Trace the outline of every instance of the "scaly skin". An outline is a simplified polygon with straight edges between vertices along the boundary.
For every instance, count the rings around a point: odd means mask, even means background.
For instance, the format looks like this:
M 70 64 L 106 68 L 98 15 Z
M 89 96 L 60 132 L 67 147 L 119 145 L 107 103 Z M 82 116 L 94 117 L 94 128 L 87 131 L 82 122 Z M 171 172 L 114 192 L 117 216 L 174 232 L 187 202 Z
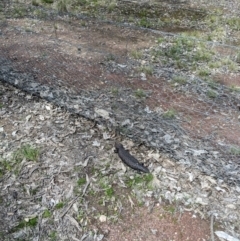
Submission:
M 143 164 L 139 163 L 137 159 L 130 154 L 127 150 L 125 150 L 122 144 L 116 142 L 115 145 L 115 152 L 118 153 L 119 156 L 124 163 L 133 169 L 139 171 L 146 173 L 149 173 L 149 171 L 147 167 L 143 166 Z

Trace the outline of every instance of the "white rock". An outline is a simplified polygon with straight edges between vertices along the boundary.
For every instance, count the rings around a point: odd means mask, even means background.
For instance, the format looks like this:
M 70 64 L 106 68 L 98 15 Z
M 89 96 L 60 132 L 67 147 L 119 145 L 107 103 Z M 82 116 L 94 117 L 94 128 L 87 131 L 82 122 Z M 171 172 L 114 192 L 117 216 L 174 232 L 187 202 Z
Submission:
M 96 113 L 105 119 L 110 119 L 109 114 L 109 112 L 103 109 L 94 108 L 96 109 L 94 109 L 95 113 Z
M 222 231 L 215 231 L 215 234 L 220 238 L 222 238 L 228 241 L 240 241 L 239 239 L 233 237 Z
M 33 116 L 29 115 L 27 116 L 26 117 L 26 121 L 28 122 L 31 118 Z
M 104 132 L 103 135 L 103 139 L 106 140 L 110 138 L 110 134 L 109 136 L 108 133 Z
M 229 204 L 225 206 L 230 209 L 236 210 L 236 206 L 233 204 Z
M 191 182 L 193 181 L 194 177 L 194 175 L 193 174 L 189 172 L 188 174 L 189 176 L 188 180 Z
M 146 75 L 145 73 L 141 73 L 140 76 L 141 76 L 141 80 L 146 81 L 147 80 Z
M 107 217 L 104 215 L 100 215 L 99 220 L 101 222 L 106 222 L 107 221 Z
M 144 111 L 148 113 L 152 113 L 152 112 L 148 106 L 146 106 L 144 110 Z
M 197 197 L 195 201 L 197 203 L 203 205 L 207 205 L 209 204 L 200 197 Z
M 193 155 L 196 156 L 197 156 L 207 153 L 207 151 L 203 150 L 191 150 L 193 151 Z
M 96 139 L 95 142 L 94 140 L 92 145 L 98 147 L 100 146 L 100 141 L 99 143 Z
M 45 119 L 43 115 L 39 115 L 39 119 L 42 121 L 46 120 Z

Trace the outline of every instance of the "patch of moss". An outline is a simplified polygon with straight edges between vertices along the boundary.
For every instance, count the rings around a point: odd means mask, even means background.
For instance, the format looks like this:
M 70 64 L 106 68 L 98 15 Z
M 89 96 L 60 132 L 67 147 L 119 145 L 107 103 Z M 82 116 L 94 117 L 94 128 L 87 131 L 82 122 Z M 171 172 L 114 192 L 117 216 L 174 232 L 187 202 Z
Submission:
M 17 231 L 26 227 L 34 227 L 36 226 L 38 222 L 38 218 L 36 217 L 34 218 L 27 220 L 29 221 L 24 220 L 20 221 L 20 223 L 9 232 L 13 233 Z
M 170 109 L 166 111 L 163 115 L 164 118 L 172 119 L 175 118 L 176 114 L 176 111 L 174 109 Z
M 186 82 L 186 77 L 182 76 L 174 76 L 172 80 L 177 83 L 181 84 L 185 84 Z
M 47 218 L 51 217 L 52 214 L 51 213 L 49 210 L 45 210 L 42 216 L 43 218 Z
M 58 240 L 57 236 L 57 232 L 55 231 L 51 231 L 49 235 L 50 241 L 57 241 Z
M 14 154 L 14 158 L 17 162 L 21 162 L 25 157 L 27 159 L 25 160 L 32 161 L 37 161 L 37 160 L 39 156 L 39 149 L 38 149 L 34 147 L 29 144 L 25 144 L 27 145 L 20 146 L 22 147 L 18 149 Z
M 60 202 L 56 204 L 55 207 L 57 209 L 59 209 L 63 208 L 64 204 L 63 202 Z
M 86 184 L 86 178 L 80 178 L 77 182 L 78 186 L 82 186 L 82 185 Z
M 150 173 L 143 175 L 136 174 L 134 177 L 135 178 L 130 178 L 126 181 L 126 185 L 129 187 L 131 187 L 137 185 L 143 185 L 145 186 L 149 184 L 153 179 L 153 175 Z
M 144 90 L 140 89 L 137 89 L 135 92 L 135 96 L 138 98 L 142 98 L 146 97 L 146 92 L 145 94 Z
M 51 4 L 55 1 L 53 0 L 41 0 L 43 4 L 44 3 Z
M 230 150 L 231 153 L 235 155 L 240 155 L 240 147 L 236 148 L 237 147 L 232 147 Z
M 114 194 L 114 189 L 112 187 L 108 187 L 105 191 L 105 195 L 109 198 L 111 198 Z
M 217 97 L 217 93 L 215 91 L 209 90 L 207 92 L 207 96 L 210 98 L 216 98 Z

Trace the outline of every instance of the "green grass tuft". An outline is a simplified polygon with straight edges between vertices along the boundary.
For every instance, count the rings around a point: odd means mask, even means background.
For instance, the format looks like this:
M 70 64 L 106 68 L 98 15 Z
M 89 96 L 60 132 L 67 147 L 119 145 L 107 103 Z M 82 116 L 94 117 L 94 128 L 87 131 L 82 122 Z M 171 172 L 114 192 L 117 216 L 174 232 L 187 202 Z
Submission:
M 210 98 L 216 98 L 217 97 L 217 93 L 215 91 L 209 90 L 207 92 L 207 96 Z
M 144 90 L 140 89 L 137 89 L 135 92 L 135 96 L 138 98 L 142 98 L 146 97 L 146 92 L 145 94 Z
M 174 109 L 170 109 L 166 111 L 163 115 L 164 118 L 172 119 L 175 118 L 176 114 L 176 111 Z
M 105 191 L 105 195 L 109 198 L 111 198 L 114 194 L 114 189 L 112 187 L 108 187 Z
M 47 218 L 51 217 L 52 214 L 51 213 L 49 210 L 45 210 L 42 216 L 43 218 Z
M 64 204 L 63 202 L 60 202 L 56 204 L 55 207 L 57 209 L 59 209 L 63 208 Z
M 82 185 L 86 184 L 86 178 L 80 178 L 77 182 L 78 186 L 82 186 Z
M 27 161 L 37 161 L 39 156 L 39 149 L 36 148 L 31 146 L 30 144 L 26 144 L 26 145 L 21 146 L 21 148 L 20 148 L 16 151 L 14 155 L 14 159 L 18 162 L 21 162 L 25 157 Z
M 9 231 L 12 233 L 13 233 L 22 229 L 26 227 L 34 227 L 36 226 L 38 222 L 38 218 L 36 217 L 34 218 L 27 220 L 29 221 L 24 220 L 20 221 L 20 223 L 15 227 L 11 230 Z
M 51 4 L 55 1 L 53 0 L 41 0 L 43 4 L 44 3 Z

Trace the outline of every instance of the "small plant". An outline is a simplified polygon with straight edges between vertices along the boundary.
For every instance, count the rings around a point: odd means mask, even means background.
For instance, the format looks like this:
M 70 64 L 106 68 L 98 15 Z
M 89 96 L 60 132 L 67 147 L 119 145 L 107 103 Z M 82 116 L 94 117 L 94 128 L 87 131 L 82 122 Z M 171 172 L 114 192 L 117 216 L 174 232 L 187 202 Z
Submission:
M 212 69 L 221 67 L 222 65 L 220 61 L 217 61 L 213 62 L 209 62 L 208 66 L 210 66 L 208 67 Z
M 43 218 L 47 218 L 51 217 L 51 212 L 49 210 L 45 210 L 42 216 Z
M 202 77 L 206 77 L 210 75 L 211 74 L 209 70 L 205 69 L 202 69 L 198 71 L 198 75 Z
M 175 118 L 176 114 L 176 111 L 174 109 L 170 109 L 166 111 L 163 115 L 164 118 L 172 119 Z
M 153 175 L 149 173 L 150 174 L 145 174 L 144 176 L 140 175 L 142 176 L 138 175 L 135 175 L 134 178 L 131 179 L 129 178 L 126 183 L 127 186 L 130 187 L 137 185 L 148 185 L 153 179 Z
M 207 92 L 207 96 L 210 98 L 216 98 L 217 97 L 217 93 L 215 91 L 209 90 Z
M 128 187 L 133 187 L 131 186 L 136 185 L 143 182 L 144 180 L 143 181 L 142 176 L 136 175 L 133 179 L 129 179 L 126 184 L 127 184 Z
M 151 173 L 147 173 L 149 174 L 144 175 L 144 181 L 147 181 L 145 182 L 150 183 L 153 179 L 154 178 L 152 174 Z
M 142 58 L 143 55 L 142 52 L 136 50 L 131 52 L 131 56 L 136 59 L 138 59 Z
M 59 0 L 57 3 L 57 9 L 60 13 L 67 12 L 68 12 L 67 5 L 67 0 Z
M 85 212 L 83 210 L 79 210 L 79 212 L 76 219 L 78 222 L 82 222 L 81 221 L 85 216 Z
M 57 241 L 57 232 L 55 231 L 51 231 L 49 235 L 50 241 Z
M 11 171 L 13 167 L 14 164 L 11 162 L 5 159 L 1 159 L 0 162 L 0 177 L 4 175 L 7 171 Z
M 114 61 L 115 60 L 115 56 L 114 55 L 110 53 L 110 55 L 109 53 L 106 57 L 106 61 Z
M 153 67 L 151 66 L 142 66 L 139 70 L 144 73 L 148 75 L 152 75 L 153 73 Z
M 118 93 L 118 89 L 117 88 L 113 88 L 112 87 L 111 92 L 113 95 L 117 95 Z
M 157 43 L 160 44 L 164 42 L 165 40 L 165 39 L 161 37 L 157 39 Z
M 39 6 L 39 2 L 38 4 L 37 0 L 32 0 L 32 5 L 35 6 Z
M 116 4 L 117 3 L 113 2 L 109 4 L 107 8 L 108 12 L 112 12 L 116 7 Z
M 38 221 L 37 217 L 30 219 L 26 221 L 26 220 L 19 221 L 21 222 L 15 227 L 11 230 L 12 233 L 17 231 L 26 227 L 34 227 L 36 226 Z
M 26 8 L 22 7 L 18 7 L 20 8 L 16 7 L 13 9 L 14 17 L 20 17 L 20 18 L 25 16 L 25 15 L 27 12 Z
M 231 71 L 237 71 L 239 68 L 237 64 L 232 61 L 232 62 L 228 64 L 228 69 Z
M 17 175 L 19 171 L 18 169 L 19 165 L 19 163 L 21 163 L 23 159 L 23 155 L 22 157 L 20 153 L 19 155 L 19 151 L 20 150 L 16 151 L 10 159 L 4 159 L 0 158 L 0 176 L 3 176 L 6 172 L 10 172 L 14 171 L 14 174 Z
M 37 161 L 37 160 L 39 156 L 39 151 L 38 149 L 31 146 L 32 145 L 26 144 L 28 145 L 24 145 L 19 149 L 18 149 L 14 155 L 14 159 L 18 162 L 21 162 L 25 157 L 27 161 Z
M 146 17 L 142 17 L 140 20 L 139 25 L 142 27 L 148 28 L 152 25 L 151 24 L 147 18 Z
M 56 204 L 55 207 L 57 209 L 59 209 L 63 208 L 64 204 L 63 202 L 60 202 Z
M 230 88 L 230 91 L 235 92 L 240 92 L 240 86 L 235 86 L 233 84 Z
M 232 64 L 233 63 L 235 63 L 228 57 L 224 58 L 221 60 L 222 65 L 227 65 L 228 66 Z
M 30 194 L 33 196 L 37 194 L 38 188 L 32 188 L 34 189 L 30 189 Z
M 138 98 L 142 98 L 146 97 L 146 92 L 145 94 L 144 90 L 140 89 L 137 89 L 135 92 L 135 96 Z
M 36 17 L 41 18 L 45 18 L 47 16 L 46 12 L 43 11 L 45 10 L 40 9 L 36 9 L 36 11 L 35 9 L 33 13 Z M 43 30 L 43 29 L 44 28 L 40 29 Z
M 172 213 L 170 214 L 174 214 L 175 210 L 175 207 L 173 206 L 168 206 L 164 208 L 165 210 L 166 211 Z
M 54 1 L 55 0 L 42 0 L 42 3 L 52 4 Z
M 236 148 L 237 147 L 232 147 L 230 150 L 230 152 L 234 155 L 240 155 L 240 147 Z
M 180 76 L 174 76 L 173 79 L 174 82 L 181 84 L 185 84 L 186 82 L 186 77 Z
M 114 191 L 112 187 L 111 186 L 109 187 L 105 190 L 105 195 L 109 198 L 110 198 L 114 195 Z
M 231 18 L 227 20 L 227 24 L 234 30 L 235 30 L 239 31 L 240 29 L 240 19 L 235 17 L 236 18 Z
M 214 80 L 209 79 L 208 81 L 207 79 L 207 83 L 210 88 L 215 89 L 217 88 L 217 86 L 216 82 L 212 81 Z
M 82 185 L 86 184 L 86 178 L 80 178 L 77 182 L 78 186 L 82 186 Z
M 207 52 L 206 50 L 200 49 L 193 55 L 193 59 L 196 61 L 209 62 L 211 59 L 212 61 L 212 57 L 211 53 Z

